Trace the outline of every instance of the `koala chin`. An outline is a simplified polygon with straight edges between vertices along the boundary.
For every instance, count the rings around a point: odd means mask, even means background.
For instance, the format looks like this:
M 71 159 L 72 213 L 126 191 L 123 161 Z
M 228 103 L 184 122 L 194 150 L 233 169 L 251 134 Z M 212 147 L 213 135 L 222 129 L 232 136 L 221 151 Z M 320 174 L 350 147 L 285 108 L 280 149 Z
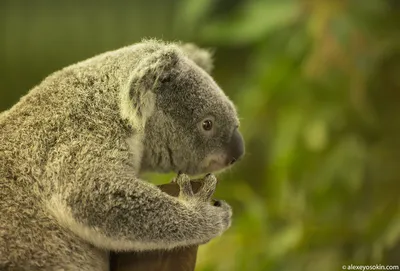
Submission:
M 221 206 L 211 206 L 208 202 L 216 184 L 216 178 L 208 173 L 200 192 L 192 194 L 189 176 L 220 171 L 230 166 L 244 155 L 243 139 L 239 131 L 239 120 L 234 106 L 210 75 L 213 66 L 210 53 L 192 44 L 167 43 L 155 40 L 146 40 L 140 43 L 102 54 L 70 66 L 50 75 L 7 111 L 0 114 L 0 228 L 0 270 L 108 270 L 108 251 L 137 251 L 172 248 L 205 243 L 229 229 L 232 212 L 228 204 L 221 202 Z M 179 198 L 173 198 L 139 176 L 144 172 L 180 172 L 176 180 L 182 191 Z

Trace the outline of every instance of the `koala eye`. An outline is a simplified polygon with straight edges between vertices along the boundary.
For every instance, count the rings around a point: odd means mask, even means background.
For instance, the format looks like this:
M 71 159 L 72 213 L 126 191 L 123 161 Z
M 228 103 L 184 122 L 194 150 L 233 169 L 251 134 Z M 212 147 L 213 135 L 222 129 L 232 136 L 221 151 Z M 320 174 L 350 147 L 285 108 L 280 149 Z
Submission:
M 207 131 L 210 131 L 212 129 L 213 125 L 213 124 L 212 120 L 208 119 L 206 120 L 204 120 L 202 124 L 202 128 Z

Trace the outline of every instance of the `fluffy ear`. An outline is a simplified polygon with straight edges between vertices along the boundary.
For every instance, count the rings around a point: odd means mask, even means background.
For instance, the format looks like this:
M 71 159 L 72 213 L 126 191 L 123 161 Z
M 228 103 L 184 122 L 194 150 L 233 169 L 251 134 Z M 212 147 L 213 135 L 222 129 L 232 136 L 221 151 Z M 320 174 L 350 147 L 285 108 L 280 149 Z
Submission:
M 200 48 L 194 44 L 192 43 L 187 43 L 185 44 L 181 44 L 180 47 L 186 55 L 189 58 L 208 73 L 210 74 L 212 72 L 213 66 L 213 60 L 212 58 L 213 52 L 210 51 L 205 49 Z
M 156 90 L 160 85 L 160 83 L 167 79 L 169 75 L 169 71 L 177 64 L 181 57 L 179 50 L 174 46 L 165 46 L 150 53 L 141 60 L 136 68 L 131 73 L 129 81 L 123 88 L 120 94 L 120 98 L 121 114 L 122 118 L 127 119 L 134 129 L 138 131 L 143 131 L 147 119 L 152 115 L 155 108 L 155 101 Z

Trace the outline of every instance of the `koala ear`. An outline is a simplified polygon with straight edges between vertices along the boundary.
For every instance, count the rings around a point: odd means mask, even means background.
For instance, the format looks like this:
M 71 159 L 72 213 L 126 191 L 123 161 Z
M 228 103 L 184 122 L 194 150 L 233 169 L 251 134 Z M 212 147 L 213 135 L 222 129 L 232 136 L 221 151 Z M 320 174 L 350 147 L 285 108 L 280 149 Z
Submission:
M 180 54 L 179 49 L 174 46 L 164 46 L 150 53 L 141 60 L 136 68 L 132 71 L 127 84 L 122 89 L 120 93 L 120 106 L 122 118 L 127 119 L 134 129 L 138 131 L 143 131 L 146 121 L 154 112 L 156 100 L 156 91 L 160 84 L 165 80 L 169 80 L 170 73 L 168 72 L 179 62 L 182 57 Z
M 200 48 L 194 44 L 192 43 L 187 43 L 185 44 L 181 44 L 180 47 L 187 56 L 190 59 L 203 69 L 208 73 L 210 74 L 212 72 L 213 66 L 213 52 L 205 49 Z

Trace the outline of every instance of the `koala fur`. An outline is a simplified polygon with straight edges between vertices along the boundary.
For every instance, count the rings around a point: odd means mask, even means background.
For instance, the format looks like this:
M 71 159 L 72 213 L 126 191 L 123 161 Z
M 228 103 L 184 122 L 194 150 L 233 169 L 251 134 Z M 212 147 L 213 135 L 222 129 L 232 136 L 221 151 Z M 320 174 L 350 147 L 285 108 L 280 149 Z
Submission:
M 204 243 L 224 232 L 230 226 L 231 208 L 225 203 L 219 208 L 207 203 L 216 182 L 214 175 L 206 175 L 203 192 L 194 195 L 188 187 L 189 177 L 184 174 L 195 175 L 222 170 L 241 157 L 244 151 L 243 142 L 238 129 L 239 123 L 234 106 L 208 73 L 213 68 L 210 54 L 194 45 L 185 45 L 149 40 L 117 50 L 105 53 L 55 72 L 34 88 L 13 107 L 0 115 L 0 270 L 108 270 L 109 251 L 166 249 Z M 159 172 L 183 172 L 177 179 L 182 191 L 179 198 L 171 197 L 146 181 L 140 179 L 139 174 L 146 171 Z

